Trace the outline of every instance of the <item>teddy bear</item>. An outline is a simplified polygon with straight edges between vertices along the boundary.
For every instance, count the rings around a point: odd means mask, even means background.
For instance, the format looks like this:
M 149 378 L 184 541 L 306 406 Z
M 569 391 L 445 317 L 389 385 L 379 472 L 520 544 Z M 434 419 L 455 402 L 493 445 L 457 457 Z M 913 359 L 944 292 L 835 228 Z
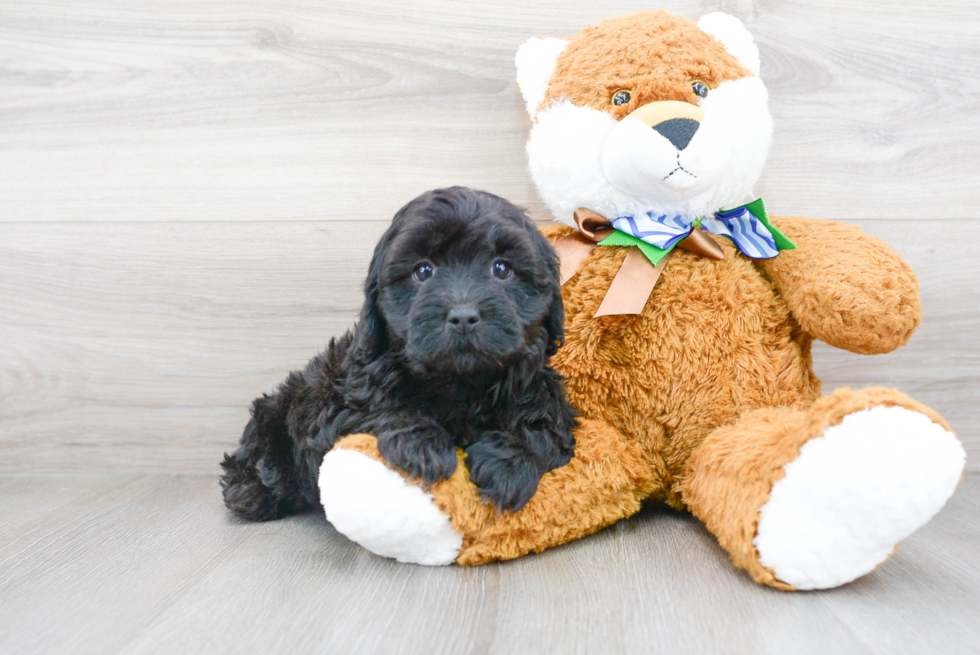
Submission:
M 561 255 L 566 342 L 552 361 L 565 378 L 568 397 L 581 415 L 574 456 L 568 464 L 545 475 L 531 501 L 518 512 L 502 512 L 481 500 L 462 462 L 452 477 L 426 488 L 383 462 L 372 435 L 348 435 L 323 458 L 319 489 L 326 516 L 339 531 L 375 553 L 414 563 L 476 565 L 542 551 L 600 530 L 656 501 L 692 513 L 717 539 L 735 564 L 761 584 L 784 590 L 832 588 L 882 566 L 903 539 L 938 513 L 963 476 L 965 451 L 941 415 L 895 389 L 838 389 L 824 395 L 809 353 L 813 339 L 860 354 L 886 353 L 906 343 L 921 320 L 917 279 L 888 245 L 852 226 L 827 220 L 771 217 L 753 191 L 767 157 L 772 131 L 758 49 L 741 21 L 720 12 L 695 22 L 660 11 L 604 20 L 567 39 L 531 38 L 516 52 L 517 83 L 532 122 L 527 149 L 530 176 L 557 222 L 543 230 Z

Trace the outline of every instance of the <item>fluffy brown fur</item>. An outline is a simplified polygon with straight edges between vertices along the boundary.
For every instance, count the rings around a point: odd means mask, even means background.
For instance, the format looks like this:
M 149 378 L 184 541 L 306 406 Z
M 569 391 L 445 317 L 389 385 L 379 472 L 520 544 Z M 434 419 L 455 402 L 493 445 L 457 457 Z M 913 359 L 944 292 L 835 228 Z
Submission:
M 770 279 L 803 330 L 814 337 L 833 346 L 861 354 L 887 353 L 905 344 L 921 321 L 921 309 L 917 294 L 918 283 L 912 271 L 883 241 L 865 234 L 855 226 L 815 219 L 782 219 L 780 224 L 799 249 L 782 253 L 776 258 L 758 261 L 760 270 Z M 819 266 L 825 267 L 818 275 L 814 271 Z
M 720 544 L 728 551 L 735 565 L 748 571 L 757 582 L 785 590 L 793 589 L 776 578 L 773 572 L 758 562 L 758 554 L 753 543 L 759 518 L 758 508 L 768 501 L 773 484 L 784 476 L 784 466 L 799 455 L 800 447 L 810 439 L 822 435 L 828 427 L 839 424 L 847 414 L 874 406 L 900 406 L 922 413 L 945 428 L 950 428 L 936 412 L 893 389 L 874 388 L 855 391 L 845 388 L 821 398 L 806 410 L 783 407 L 759 409 L 742 416 L 737 422 L 713 431 L 692 454 L 683 486 L 683 498 L 688 507 L 718 539 Z
M 641 315 L 593 317 L 627 249 L 597 247 L 586 265 L 563 286 L 566 344 L 552 361 L 565 377 L 568 397 L 584 417 L 572 462 L 543 476 L 536 495 L 520 513 L 500 514 L 481 501 L 464 468 L 431 489 L 437 503 L 464 538 L 457 564 L 472 565 L 534 553 L 591 533 L 636 512 L 645 500 L 663 501 L 676 508 L 690 510 L 715 534 L 736 565 L 747 570 L 760 583 L 791 590 L 760 563 L 752 542 L 762 506 L 785 464 L 797 457 L 801 445 L 853 411 L 876 405 L 900 405 L 925 414 L 948 430 L 940 415 L 892 389 L 841 390 L 822 398 L 809 355 L 813 336 L 858 353 L 886 352 L 905 343 L 920 320 L 918 284 L 910 269 L 887 245 L 849 225 L 799 218 L 778 218 L 773 221 L 799 247 L 772 260 L 754 261 L 739 255 L 727 239 L 713 237 L 726 253 L 720 262 L 679 251 L 672 257 Z M 352 448 L 378 459 L 373 436 L 359 435 L 342 440 L 337 448 Z M 552 241 L 572 231 L 565 226 L 550 226 L 543 231 Z
M 725 252 L 725 259 L 716 261 L 679 250 L 671 259 L 641 315 L 592 318 L 624 256 L 626 249 L 597 247 L 589 263 L 562 288 L 566 311 L 566 343 L 553 362 L 567 377 L 567 397 L 586 418 L 602 419 L 639 442 L 651 456 L 657 478 L 664 481 L 653 497 L 679 509 L 684 506 L 678 484 L 690 453 L 710 431 L 758 407 L 804 405 L 819 397 L 820 384 L 812 372 L 809 350 L 811 337 L 798 328 L 787 304 L 751 260 L 739 254 L 726 238 L 713 237 Z M 553 238 L 570 232 L 569 228 L 554 226 L 545 231 Z
M 606 20 L 575 35 L 559 57 L 542 107 L 560 99 L 568 100 L 576 105 L 607 112 L 619 120 L 635 109 L 652 101 L 673 100 L 697 104 L 697 98 L 692 90 L 691 81 L 697 79 L 714 88 L 722 82 L 752 75 L 714 38 L 700 30 L 689 20 L 659 11 L 639 14 Z M 631 92 L 631 101 L 616 107 L 609 99 L 622 88 Z
M 840 390 L 823 398 L 809 352 L 814 338 L 859 354 L 886 353 L 906 343 L 921 319 L 917 279 L 889 246 L 849 225 L 800 218 L 779 218 L 772 221 L 797 247 L 768 260 L 752 260 L 738 252 L 727 238 L 712 237 L 726 255 L 720 262 L 676 249 L 640 315 L 594 316 L 629 249 L 597 246 L 584 266 L 563 286 L 566 344 L 551 361 L 566 378 L 566 395 L 583 417 L 572 461 L 542 477 L 536 494 L 520 513 L 499 513 L 482 503 L 463 465 L 450 478 L 431 487 L 436 503 L 464 538 L 457 564 L 472 565 L 533 553 L 581 537 L 636 512 L 646 499 L 691 511 L 715 534 L 734 562 L 761 583 L 780 589 L 792 589 L 762 565 L 754 544 L 760 509 L 803 443 L 839 423 L 846 414 L 877 405 L 898 405 L 922 413 L 948 430 L 938 414 L 892 389 Z M 691 80 L 701 80 L 710 86 L 751 75 L 721 44 L 688 20 L 657 12 L 608 20 L 576 34 L 558 58 L 542 107 L 558 99 L 608 113 L 618 120 L 650 101 L 675 100 L 697 104 Z M 358 435 L 341 441 L 337 448 L 354 448 L 379 460 L 372 436 Z M 567 226 L 550 226 L 543 231 L 552 242 L 572 232 Z M 631 101 L 616 107 L 609 100 L 620 89 L 630 90 Z
M 585 536 L 639 510 L 643 499 L 658 485 L 651 475 L 651 467 L 643 451 L 637 444 L 604 423 L 597 421 L 582 421 L 576 435 L 575 457 L 569 464 L 545 474 L 541 479 L 536 494 L 520 512 L 502 513 L 480 499 L 465 466 L 459 466 L 449 479 L 435 483 L 430 489 L 439 508 L 451 518 L 454 530 L 463 535 L 463 547 L 457 559 L 459 565 L 477 565 L 500 559 L 512 559 Z M 361 434 L 348 437 L 338 443 L 337 448 L 354 450 L 383 463 L 373 436 Z M 459 461 L 466 463 L 461 453 Z

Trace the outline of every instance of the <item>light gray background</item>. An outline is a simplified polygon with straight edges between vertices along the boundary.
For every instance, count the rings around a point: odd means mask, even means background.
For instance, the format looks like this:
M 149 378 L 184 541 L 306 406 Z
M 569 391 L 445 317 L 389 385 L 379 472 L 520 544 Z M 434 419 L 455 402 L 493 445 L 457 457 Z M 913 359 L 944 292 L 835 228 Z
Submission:
M 472 570 L 403 568 L 353 547 L 316 516 L 257 526 L 229 521 L 217 501 L 216 462 L 247 422 L 247 404 L 352 323 L 360 303 L 360 285 L 373 244 L 398 206 L 426 188 L 452 184 L 475 185 L 527 205 L 540 222 L 549 219 L 526 174 L 523 150 L 528 124 L 514 81 L 513 52 L 530 35 L 567 36 L 597 20 L 657 5 L 536 0 L 498 3 L 341 1 L 118 0 L 0 1 L 0 473 L 0 606 L 0 651 L 98 652 L 330 646 L 343 651 L 510 652 L 687 649 L 693 652 L 974 652 L 980 639 L 977 477 L 972 475 L 937 521 L 912 538 L 884 570 L 831 594 L 786 595 L 757 588 L 730 567 L 705 531 L 687 516 L 651 511 L 587 540 L 515 563 Z M 890 356 L 861 357 L 817 344 L 813 359 L 826 386 L 895 385 L 946 415 L 970 451 L 969 470 L 980 472 L 980 349 L 978 345 L 980 233 L 974 208 L 980 169 L 980 5 L 970 2 L 774 1 L 666 2 L 665 9 L 693 18 L 719 8 L 741 17 L 756 36 L 777 128 L 761 190 L 774 214 L 843 219 L 887 240 L 914 266 L 922 284 L 924 323 L 909 345 Z

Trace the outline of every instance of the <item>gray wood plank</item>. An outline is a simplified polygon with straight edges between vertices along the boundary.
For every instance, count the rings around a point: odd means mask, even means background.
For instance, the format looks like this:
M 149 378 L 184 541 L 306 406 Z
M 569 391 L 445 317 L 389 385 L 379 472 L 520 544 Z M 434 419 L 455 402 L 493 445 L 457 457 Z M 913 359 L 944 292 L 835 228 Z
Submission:
M 513 52 L 529 35 L 570 35 L 588 23 L 637 9 L 611 0 L 575 5 L 549 0 L 482 4 L 432 0 L 400 5 L 377 1 L 169 3 L 165 8 L 127 0 L 48 0 L 0 6 L 0 471 L 94 471 L 100 475 L 0 475 L 0 652 L 439 652 L 974 653 L 980 632 L 980 476 L 971 475 L 942 514 L 906 542 L 885 569 L 831 593 L 786 595 L 758 587 L 730 567 L 723 552 L 690 516 L 653 509 L 583 541 L 515 562 L 469 570 L 406 567 L 372 556 L 346 541 L 316 515 L 251 526 L 226 517 L 213 477 L 123 475 L 142 472 L 210 472 L 245 423 L 247 402 L 351 324 L 360 304 L 359 284 L 374 242 L 396 208 L 425 188 L 460 183 L 495 191 L 548 217 L 526 174 L 523 147 L 528 124 L 513 81 Z M 953 0 L 938 11 L 924 2 L 779 2 L 666 2 L 665 9 L 692 17 L 719 8 L 738 14 L 757 37 L 776 124 L 774 147 L 760 187 L 774 213 L 846 219 L 889 240 L 916 269 L 922 282 L 925 323 L 906 349 L 873 360 L 816 345 L 814 363 L 826 386 L 894 384 L 944 413 L 968 447 L 971 470 L 980 472 L 980 353 L 974 344 L 980 298 L 973 186 L 980 170 L 979 4 Z
M 976 537 L 980 512 L 980 488 L 977 484 L 978 475 L 972 475 L 960 486 L 950 504 L 927 526 L 900 545 L 899 553 L 878 572 L 844 587 L 821 595 L 821 599 L 846 626 L 866 643 L 879 652 L 966 653 L 976 650 L 976 630 L 980 623 L 980 547 Z M 911 597 L 921 607 L 919 612 L 908 612 Z M 872 594 L 877 600 L 873 608 L 866 600 Z M 899 620 L 903 622 L 902 629 L 895 629 Z
M 161 223 L 31 224 L 0 224 L 0 433 L 0 472 L 96 470 L 106 471 L 213 472 L 222 451 L 234 445 L 247 418 L 247 404 L 353 324 L 361 303 L 360 287 L 374 243 L 387 224 L 381 221 L 362 224 L 357 231 L 340 222 Z M 891 242 L 920 274 L 925 321 L 908 346 L 886 356 L 862 357 L 817 344 L 814 364 L 828 391 L 837 386 L 895 385 L 945 414 L 969 448 L 971 471 L 980 468 L 980 353 L 975 345 L 975 327 L 980 321 L 980 291 L 975 263 L 980 253 L 980 228 L 972 221 L 948 221 L 944 227 L 956 236 L 957 248 L 946 252 L 932 239 L 925 240 L 914 221 L 856 221 L 857 225 Z
M 653 507 L 594 536 L 524 559 L 472 569 L 405 566 L 371 555 L 340 536 L 320 516 L 309 515 L 263 524 L 249 524 L 226 517 L 213 477 L 198 476 L 5 476 L 0 479 L 0 651 L 15 653 L 239 653 L 244 652 L 443 653 L 773 653 L 972 653 L 980 636 L 980 475 L 969 475 L 954 498 L 931 523 L 907 540 L 887 566 L 849 585 L 832 591 L 788 594 L 755 585 L 747 576 L 733 569 L 711 536 L 689 515 Z
M 329 340 L 351 326 L 361 305 L 361 283 L 375 242 L 387 224 L 378 222 L 354 232 L 342 224 L 262 223 L 250 224 L 98 224 L 94 232 L 67 227 L 54 233 L 41 226 L 0 224 L 0 295 L 4 308 L 0 326 L 0 448 L 5 450 L 4 466 L 22 470 L 30 462 L 40 468 L 84 468 L 99 460 L 111 468 L 132 466 L 186 472 L 196 459 L 212 471 L 218 453 L 240 433 L 249 399 L 278 382 L 287 370 L 301 366 Z
M 398 5 L 376 0 L 289 4 L 260 0 L 244 5 L 226 0 L 158 6 L 131 0 L 51 0 L 41 3 L 5 3 L 0 28 L 0 59 L 5 71 L 0 99 L 0 203 L 3 220 L 29 221 L 264 220 L 378 219 L 426 188 L 455 182 L 484 187 L 543 211 L 525 172 L 523 145 L 528 125 L 514 82 L 513 57 L 517 46 L 532 35 L 568 36 L 598 19 L 636 10 L 636 4 L 605 0 L 576 5 L 552 0 L 463 3 L 435 0 Z M 980 124 L 973 119 L 980 107 L 980 42 L 975 38 L 980 6 L 970 0 L 950 0 L 940 12 L 924 0 L 900 3 L 781 0 L 777 2 L 664 2 L 665 9 L 694 18 L 721 7 L 743 17 L 759 42 L 777 128 L 771 160 L 761 186 L 771 206 L 781 212 L 836 218 L 970 218 L 974 213 L 973 181 L 980 173 Z

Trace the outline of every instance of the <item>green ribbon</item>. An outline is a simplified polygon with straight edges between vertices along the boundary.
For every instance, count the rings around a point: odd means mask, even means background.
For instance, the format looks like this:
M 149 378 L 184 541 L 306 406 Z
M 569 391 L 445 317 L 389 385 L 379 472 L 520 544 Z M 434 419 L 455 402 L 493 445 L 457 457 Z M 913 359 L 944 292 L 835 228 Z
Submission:
M 597 244 L 603 246 L 636 246 L 655 267 L 667 254 L 673 250 L 682 239 L 679 239 L 667 249 L 663 249 L 615 228 L 611 234 Z M 779 251 L 796 249 L 795 244 L 773 225 L 761 197 L 749 203 L 729 210 L 722 210 L 728 212 L 746 209 L 761 223 L 769 230 Z M 702 219 L 698 218 L 692 222 L 691 231 L 700 227 Z

